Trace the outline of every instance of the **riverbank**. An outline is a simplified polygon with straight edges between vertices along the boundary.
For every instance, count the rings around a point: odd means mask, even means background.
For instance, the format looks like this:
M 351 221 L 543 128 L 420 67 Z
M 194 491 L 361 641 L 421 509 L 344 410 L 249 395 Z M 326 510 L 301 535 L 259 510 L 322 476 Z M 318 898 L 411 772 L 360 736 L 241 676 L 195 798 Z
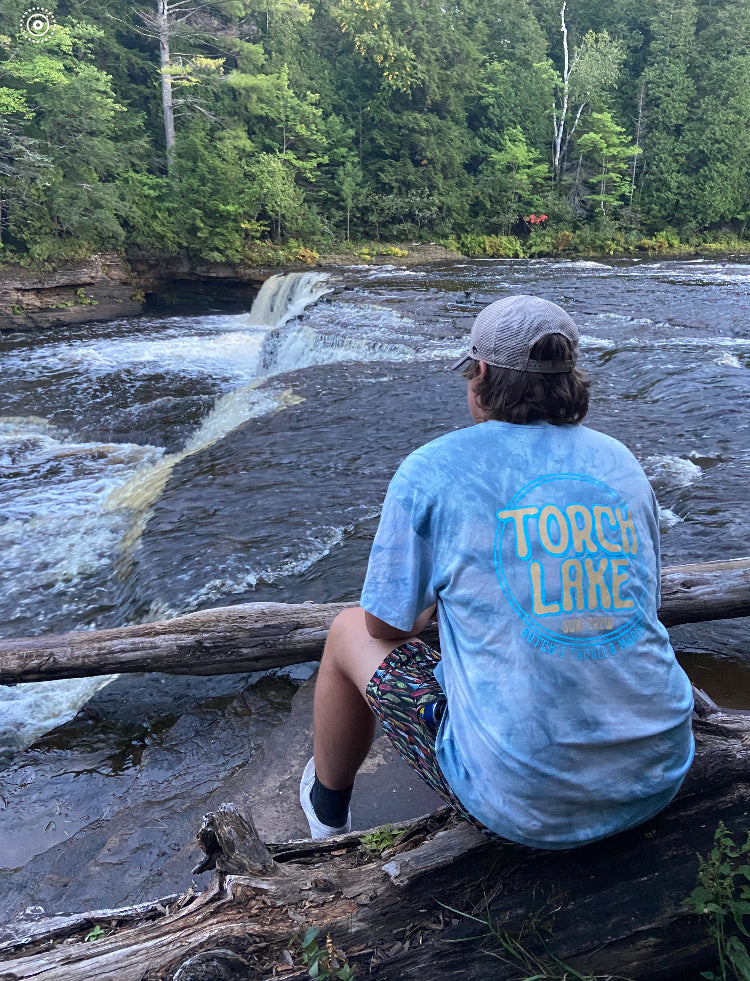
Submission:
M 263 282 L 275 273 L 312 268 L 328 268 L 344 265 L 399 263 L 402 267 L 462 258 L 461 254 L 434 243 L 411 243 L 404 247 L 372 243 L 322 254 L 303 249 L 286 254 L 258 256 L 269 260 L 263 265 L 242 265 L 191 260 L 187 257 L 120 256 L 114 253 L 98 254 L 82 261 L 62 263 L 57 268 L 42 270 L 17 265 L 0 269 L 0 330 L 7 331 L 49 328 L 138 316 L 148 309 L 181 312 L 190 307 L 201 313 L 215 304 L 249 309 Z
M 406 267 L 474 258 L 544 258 L 597 260 L 675 258 L 750 259 L 750 243 L 739 239 L 687 244 L 664 232 L 624 248 L 621 243 L 596 243 L 598 247 L 584 252 L 565 232 L 553 240 L 541 242 L 544 229 L 524 242 L 512 236 L 471 236 L 458 241 L 392 244 L 379 242 L 337 243 L 327 251 L 263 245 L 247 264 L 208 262 L 180 256 L 97 254 L 83 260 L 63 262 L 53 267 L 36 268 L 19 265 L 0 266 L 0 332 L 41 329 L 138 316 L 149 310 L 183 312 L 191 308 L 198 314 L 218 305 L 249 309 L 263 282 L 273 274 L 297 270 L 391 264 Z
M 206 309 L 211 303 L 234 304 L 243 309 L 249 308 L 261 285 L 276 270 L 221 263 L 193 262 L 185 256 L 171 257 L 131 256 L 126 258 L 113 253 L 94 255 L 83 261 L 62 263 L 58 268 L 42 270 L 13 266 L 0 269 L 0 331 L 42 329 L 138 316 L 148 308 L 179 310 L 191 305 L 198 311 Z

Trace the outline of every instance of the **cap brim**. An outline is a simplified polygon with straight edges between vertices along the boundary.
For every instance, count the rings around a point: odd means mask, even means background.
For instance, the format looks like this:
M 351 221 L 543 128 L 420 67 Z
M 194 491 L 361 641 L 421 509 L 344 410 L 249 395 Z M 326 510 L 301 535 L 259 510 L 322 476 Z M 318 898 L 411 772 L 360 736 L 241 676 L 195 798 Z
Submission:
M 472 356 L 470 354 L 466 354 L 460 358 L 454 363 L 450 366 L 449 371 L 457 370 L 465 365 L 468 361 L 472 360 Z

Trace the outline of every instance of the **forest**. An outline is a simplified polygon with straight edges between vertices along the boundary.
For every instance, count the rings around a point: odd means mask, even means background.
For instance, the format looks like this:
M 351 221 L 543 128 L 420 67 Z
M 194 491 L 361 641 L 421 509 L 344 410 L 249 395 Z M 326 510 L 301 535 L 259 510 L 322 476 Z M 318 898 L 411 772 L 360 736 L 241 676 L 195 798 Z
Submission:
M 27 0 L 4 0 L 0 17 L 0 264 L 53 262 L 108 250 L 257 264 L 292 255 L 305 260 L 348 241 L 437 241 L 472 255 L 515 256 L 594 251 L 662 250 L 686 243 L 742 243 L 750 205 L 750 7 L 746 0 L 381 0 L 58 0 L 35 6 Z

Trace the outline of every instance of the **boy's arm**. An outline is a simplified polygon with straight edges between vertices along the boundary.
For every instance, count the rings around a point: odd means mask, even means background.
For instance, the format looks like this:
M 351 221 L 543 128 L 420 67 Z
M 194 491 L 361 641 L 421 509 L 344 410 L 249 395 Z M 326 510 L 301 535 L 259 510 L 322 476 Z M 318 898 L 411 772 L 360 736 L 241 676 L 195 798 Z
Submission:
M 405 639 L 420 633 L 435 613 L 436 607 L 435 603 L 422 612 L 415 621 L 410 630 L 401 630 L 365 610 L 365 621 L 368 632 L 373 639 L 394 640 Z

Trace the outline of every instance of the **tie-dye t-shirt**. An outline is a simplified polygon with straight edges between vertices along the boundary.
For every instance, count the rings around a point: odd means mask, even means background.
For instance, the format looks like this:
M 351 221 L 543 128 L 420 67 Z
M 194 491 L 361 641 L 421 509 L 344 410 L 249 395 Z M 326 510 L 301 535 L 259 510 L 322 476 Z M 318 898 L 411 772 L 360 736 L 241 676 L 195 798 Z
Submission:
M 436 672 L 449 704 L 435 743 L 440 769 L 467 810 L 499 836 L 534 847 L 567 848 L 634 826 L 661 810 L 675 795 L 692 760 L 692 690 L 657 616 L 660 594 L 658 508 L 648 480 L 632 454 L 619 441 L 582 426 L 518 425 L 489 421 L 441 437 L 409 455 L 391 481 L 371 554 L 360 605 L 396 628 L 408 630 L 420 612 L 437 601 L 442 660 Z

